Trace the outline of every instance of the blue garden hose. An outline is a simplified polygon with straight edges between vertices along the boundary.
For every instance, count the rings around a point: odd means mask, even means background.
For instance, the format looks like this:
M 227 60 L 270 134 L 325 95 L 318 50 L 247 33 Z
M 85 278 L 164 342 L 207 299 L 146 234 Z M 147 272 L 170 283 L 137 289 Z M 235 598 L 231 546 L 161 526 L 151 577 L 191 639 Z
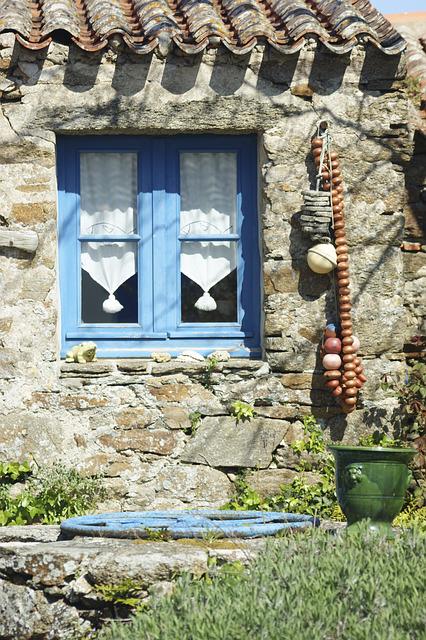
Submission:
M 64 537 L 71 538 L 77 536 L 108 537 L 115 538 L 152 538 L 163 533 L 165 538 L 175 539 L 184 538 L 203 538 L 211 533 L 220 538 L 251 538 L 275 535 L 286 529 L 300 529 L 319 525 L 319 520 L 311 515 L 277 512 L 218 510 L 168 510 L 161 511 L 121 512 L 81 516 L 68 519 L 61 523 L 61 531 Z

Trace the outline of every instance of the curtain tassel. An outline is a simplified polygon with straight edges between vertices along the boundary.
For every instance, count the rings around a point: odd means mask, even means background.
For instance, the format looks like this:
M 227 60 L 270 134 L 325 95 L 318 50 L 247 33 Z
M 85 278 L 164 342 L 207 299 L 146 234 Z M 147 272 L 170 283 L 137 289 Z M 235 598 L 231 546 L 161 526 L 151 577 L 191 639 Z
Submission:
M 195 308 L 202 311 L 213 311 L 217 309 L 217 304 L 213 297 L 206 291 L 195 303 Z
M 117 313 L 123 309 L 123 305 L 115 298 L 114 294 L 110 294 L 108 298 L 109 299 L 104 300 L 102 307 L 104 312 L 109 314 L 113 314 Z

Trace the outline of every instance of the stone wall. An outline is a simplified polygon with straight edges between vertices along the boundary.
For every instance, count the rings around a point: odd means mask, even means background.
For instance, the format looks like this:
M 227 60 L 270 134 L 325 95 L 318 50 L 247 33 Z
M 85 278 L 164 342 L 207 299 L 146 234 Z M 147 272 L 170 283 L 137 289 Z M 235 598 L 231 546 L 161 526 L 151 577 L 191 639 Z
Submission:
M 59 538 L 59 527 L 49 526 L 5 527 L 0 530 L 0 640 L 82 640 L 93 636 L 92 631 L 115 618 L 129 619 L 132 609 L 112 601 L 111 595 L 121 589 L 121 596 L 136 596 L 146 605 L 151 598 L 172 593 L 177 578 L 183 574 L 190 574 L 195 577 L 213 576 L 227 563 L 249 564 L 265 548 L 266 538 L 246 540 L 235 539 L 210 542 L 204 540 L 162 541 L 79 538 L 64 541 Z
M 287 56 L 259 47 L 248 56 L 236 57 L 219 48 L 197 56 L 136 56 L 123 49 L 90 55 L 75 48 L 53 43 L 47 52 L 32 52 L 21 48 L 9 34 L 0 38 L 0 185 L 1 199 L 0 224 L 13 229 L 32 229 L 39 234 L 39 248 L 31 255 L 7 247 L 0 252 L 0 281 L 2 305 L 0 311 L 0 459 L 22 459 L 31 456 L 40 464 L 62 461 L 87 473 L 105 473 L 110 490 L 109 508 L 221 505 L 231 496 L 236 470 L 251 469 L 253 483 L 272 489 L 295 473 L 289 443 L 301 436 L 300 416 L 313 412 L 332 439 L 354 442 L 360 433 L 386 421 L 394 412 L 395 402 L 380 391 L 380 376 L 403 370 L 402 344 L 419 331 L 419 318 L 411 297 L 419 294 L 421 262 L 407 287 L 401 250 L 406 194 L 404 173 L 411 152 L 406 99 L 400 82 L 405 69 L 398 58 L 386 56 L 372 47 L 354 49 L 350 55 L 336 56 L 311 43 L 301 53 Z M 58 360 L 58 322 L 55 143 L 57 133 L 258 133 L 260 210 L 262 236 L 264 300 L 264 361 L 237 361 L 221 364 L 205 383 L 205 366 L 132 360 L 66 366 Z M 348 239 L 350 250 L 355 332 L 359 336 L 368 380 L 358 410 L 346 418 L 322 386 L 318 343 L 333 300 L 329 277 L 312 274 L 305 263 L 307 244 L 298 224 L 302 190 L 312 185 L 313 170 L 309 142 L 319 118 L 331 120 L 335 149 L 340 155 L 346 189 Z M 229 404 L 237 398 L 256 405 L 256 420 L 236 426 L 229 416 Z M 199 411 L 202 421 L 194 436 L 191 432 L 190 412 Z

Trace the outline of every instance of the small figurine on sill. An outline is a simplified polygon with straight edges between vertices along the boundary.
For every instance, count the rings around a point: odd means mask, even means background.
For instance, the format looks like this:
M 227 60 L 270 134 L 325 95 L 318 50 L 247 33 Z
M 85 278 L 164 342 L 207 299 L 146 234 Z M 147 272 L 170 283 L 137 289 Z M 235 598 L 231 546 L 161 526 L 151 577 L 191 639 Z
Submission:
M 71 348 L 67 353 L 65 362 L 83 363 L 92 362 L 96 361 L 96 344 L 92 342 L 88 342 L 86 343 L 82 343 Z

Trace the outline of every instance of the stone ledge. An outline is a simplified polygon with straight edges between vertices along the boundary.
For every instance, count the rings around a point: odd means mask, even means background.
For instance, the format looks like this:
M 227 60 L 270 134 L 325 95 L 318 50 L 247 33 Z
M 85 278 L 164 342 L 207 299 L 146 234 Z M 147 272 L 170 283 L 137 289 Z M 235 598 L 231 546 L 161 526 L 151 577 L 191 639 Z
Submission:
M 33 542 L 48 543 L 57 541 L 60 534 L 60 527 L 57 525 L 26 525 L 22 526 L 6 526 L 0 527 L 0 544 L 14 542 L 28 543 Z
M 75 377 L 104 377 L 117 372 L 126 375 L 151 375 L 155 376 L 179 374 L 194 375 L 200 376 L 205 374 L 208 363 L 208 359 L 198 362 L 181 362 L 176 359 L 163 363 L 157 363 L 150 359 L 106 360 L 87 363 L 70 363 L 62 362 L 60 366 L 60 378 Z M 267 364 L 262 360 L 237 359 L 224 362 L 219 362 L 210 372 L 227 374 L 242 372 L 256 372 Z
M 85 376 L 105 376 L 114 372 L 114 364 L 111 362 L 103 362 L 95 361 L 97 362 L 79 363 L 71 363 L 61 362 L 60 369 L 60 377 Z
M 0 637 L 12 640 L 29 640 L 36 637 L 40 640 L 73 640 L 87 635 L 93 627 L 102 624 L 106 619 L 117 617 L 117 610 L 102 597 L 95 585 L 120 585 L 127 579 L 140 585 L 141 597 L 145 599 L 152 593 L 171 593 L 177 576 L 185 572 L 198 576 L 208 573 L 213 560 L 219 566 L 229 562 L 249 563 L 264 547 L 266 539 L 250 540 L 218 540 L 212 543 L 202 540 L 187 540 L 164 542 L 154 542 L 142 540 L 123 540 L 100 538 L 78 538 L 53 542 L 28 542 L 31 538 L 40 536 L 39 526 L 35 535 L 31 534 L 33 527 L 18 527 L 20 533 L 13 542 L 0 542 Z M 5 538 L 14 538 L 13 527 L 5 527 L 2 533 Z

